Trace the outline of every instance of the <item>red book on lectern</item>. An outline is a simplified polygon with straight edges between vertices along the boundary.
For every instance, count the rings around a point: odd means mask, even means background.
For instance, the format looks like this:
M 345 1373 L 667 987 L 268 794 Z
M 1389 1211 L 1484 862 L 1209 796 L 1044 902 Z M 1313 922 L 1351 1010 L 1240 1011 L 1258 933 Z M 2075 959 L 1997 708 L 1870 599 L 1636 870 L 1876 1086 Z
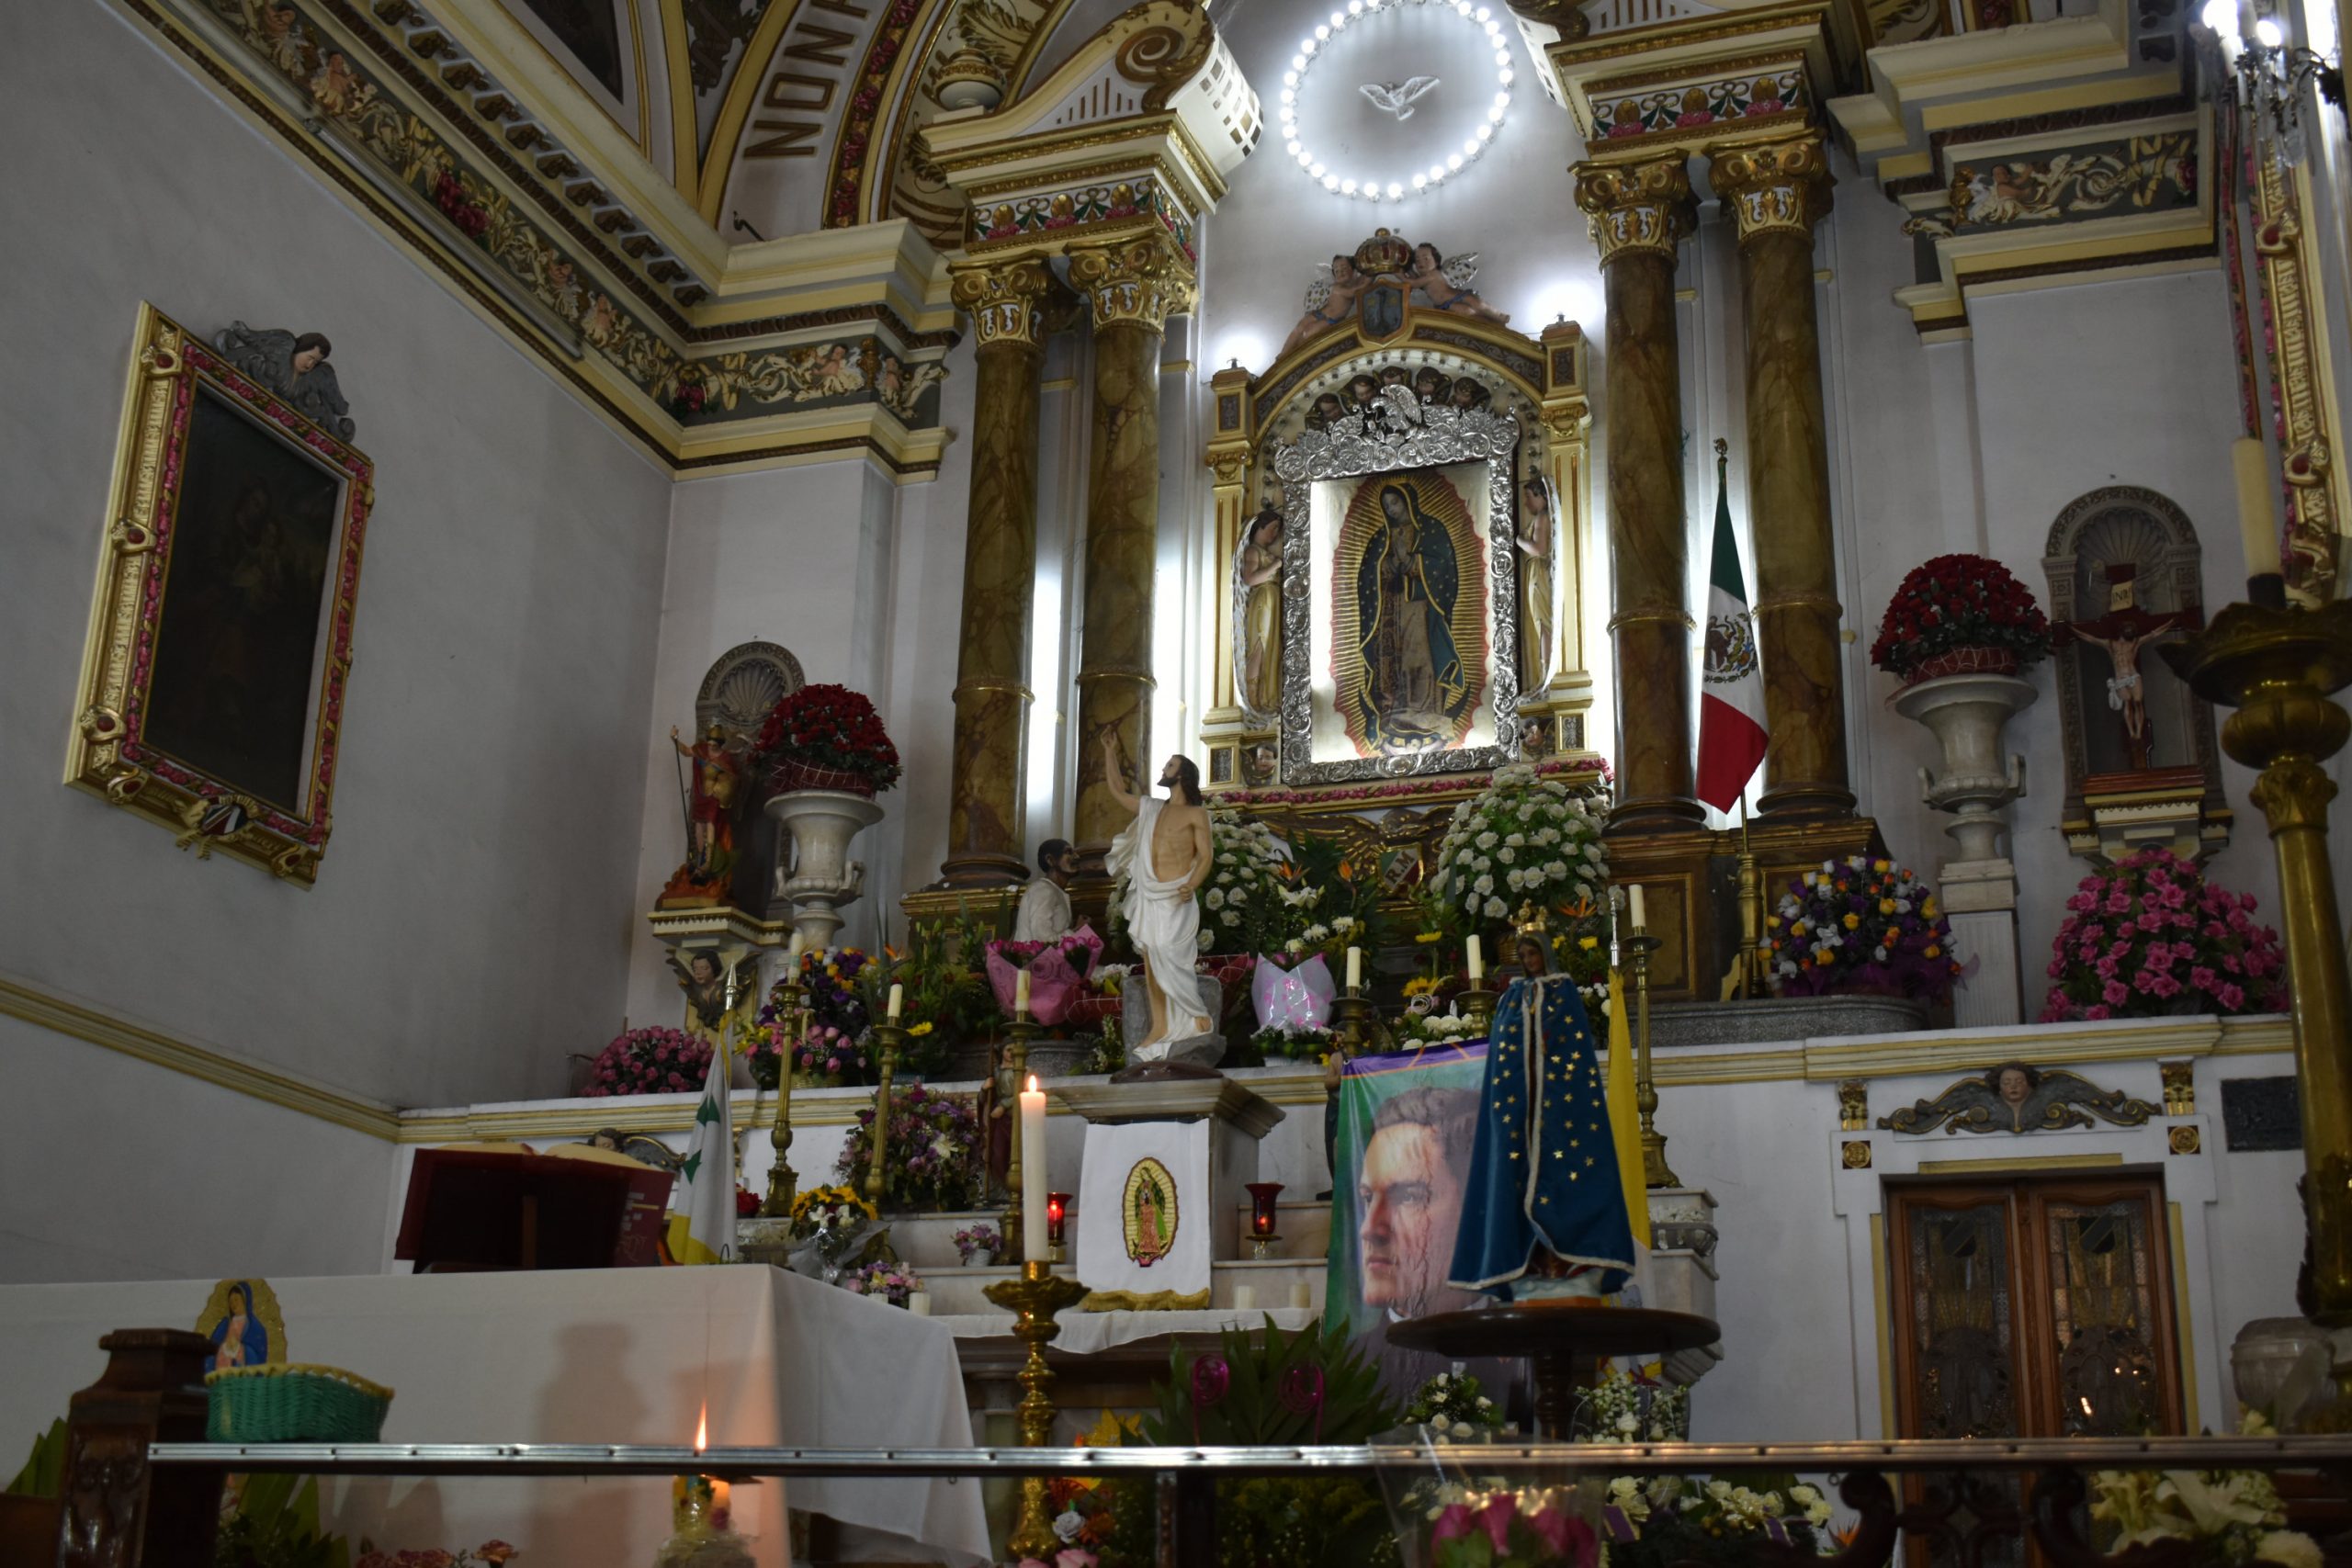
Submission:
M 416 1272 L 549 1269 L 657 1265 L 673 1174 L 637 1163 L 543 1156 L 528 1152 L 462 1147 L 420 1149 L 415 1156 L 394 1257 L 414 1262 Z

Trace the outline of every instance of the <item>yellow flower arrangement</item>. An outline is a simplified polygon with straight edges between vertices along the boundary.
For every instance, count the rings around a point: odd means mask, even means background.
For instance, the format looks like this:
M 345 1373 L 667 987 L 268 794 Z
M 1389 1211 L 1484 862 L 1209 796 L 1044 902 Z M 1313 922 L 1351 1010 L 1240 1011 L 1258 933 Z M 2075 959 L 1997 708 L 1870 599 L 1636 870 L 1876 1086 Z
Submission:
M 1433 976 L 1419 976 L 1406 982 L 1402 995 L 1408 999 L 1419 996 L 1435 994 L 1439 988 L 1441 982 Z
M 1443 933 L 1439 931 L 1430 931 L 1416 933 L 1414 940 L 1417 944 L 1427 945 L 1433 944 L 1441 941 Z
M 1843 926 L 1849 931 L 1858 929 L 1860 921 L 1858 914 L 1849 912 L 1843 917 Z
M 929 1035 L 933 1030 L 933 1024 L 928 1021 L 910 1027 L 907 1032 L 910 1038 L 919 1038 Z

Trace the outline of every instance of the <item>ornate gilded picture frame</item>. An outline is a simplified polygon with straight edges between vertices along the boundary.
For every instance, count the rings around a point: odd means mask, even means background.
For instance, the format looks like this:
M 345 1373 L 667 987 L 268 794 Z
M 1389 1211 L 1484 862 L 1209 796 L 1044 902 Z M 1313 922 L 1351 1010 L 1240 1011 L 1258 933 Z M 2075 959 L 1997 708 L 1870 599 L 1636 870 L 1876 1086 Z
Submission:
M 372 463 L 153 307 L 141 308 L 65 781 L 164 825 L 203 858 L 217 851 L 306 886 L 313 882 L 327 838 L 366 521 L 373 501 Z

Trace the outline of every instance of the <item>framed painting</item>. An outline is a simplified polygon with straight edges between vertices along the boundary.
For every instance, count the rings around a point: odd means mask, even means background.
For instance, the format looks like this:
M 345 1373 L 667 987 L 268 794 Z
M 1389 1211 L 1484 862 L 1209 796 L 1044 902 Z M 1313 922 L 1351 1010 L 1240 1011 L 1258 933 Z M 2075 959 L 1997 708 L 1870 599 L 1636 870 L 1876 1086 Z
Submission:
M 202 858 L 217 851 L 306 886 L 312 882 L 327 839 L 365 527 L 373 495 L 370 461 L 151 306 L 141 306 L 65 781 L 167 826 Z
M 1283 482 L 1282 775 L 1286 784 L 1319 784 L 1493 769 L 1518 751 L 1518 573 L 1512 473 L 1520 426 L 1509 412 L 1431 402 L 1400 385 L 1380 389 L 1276 455 L 1275 470 Z

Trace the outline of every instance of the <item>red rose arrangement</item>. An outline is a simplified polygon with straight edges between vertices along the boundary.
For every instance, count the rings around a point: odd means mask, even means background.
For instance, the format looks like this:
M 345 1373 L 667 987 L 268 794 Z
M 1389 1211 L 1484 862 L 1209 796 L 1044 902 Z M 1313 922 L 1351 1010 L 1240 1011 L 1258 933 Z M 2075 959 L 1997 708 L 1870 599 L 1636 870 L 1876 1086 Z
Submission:
M 1940 1001 L 1948 998 L 1961 966 L 1952 956 L 1951 928 L 1928 885 L 1888 860 L 1851 856 L 1841 862 L 1828 861 L 1792 882 L 1766 922 L 1772 986 L 1781 995 L 1872 993 Z
M 2004 673 L 2029 667 L 2050 650 L 2048 622 L 2030 592 L 1998 561 L 1976 555 L 1951 555 L 1934 558 L 1908 573 L 1887 607 L 1871 655 L 1873 664 L 1908 681 L 1960 671 L 1936 666 L 1964 650 L 1988 649 Z
M 2174 1015 L 2230 1014 L 2284 1010 L 2283 959 L 2275 930 L 2253 924 L 2255 898 L 2210 885 L 2198 866 L 2160 847 L 2141 851 L 2084 879 L 2067 903 L 2069 913 L 2056 938 L 2048 974 L 2052 982 L 2041 1017 L 2043 1021 Z
M 813 788 L 840 789 L 870 796 L 895 784 L 902 772 L 899 752 L 889 739 L 871 702 L 864 695 L 837 684 L 807 685 L 777 701 L 758 736 L 757 751 L 769 770 L 771 784 L 779 791 Z
M 710 1043 L 673 1028 L 651 1027 L 628 1031 L 616 1037 L 594 1061 L 585 1095 L 593 1097 L 684 1092 L 702 1089 L 711 1057 Z

